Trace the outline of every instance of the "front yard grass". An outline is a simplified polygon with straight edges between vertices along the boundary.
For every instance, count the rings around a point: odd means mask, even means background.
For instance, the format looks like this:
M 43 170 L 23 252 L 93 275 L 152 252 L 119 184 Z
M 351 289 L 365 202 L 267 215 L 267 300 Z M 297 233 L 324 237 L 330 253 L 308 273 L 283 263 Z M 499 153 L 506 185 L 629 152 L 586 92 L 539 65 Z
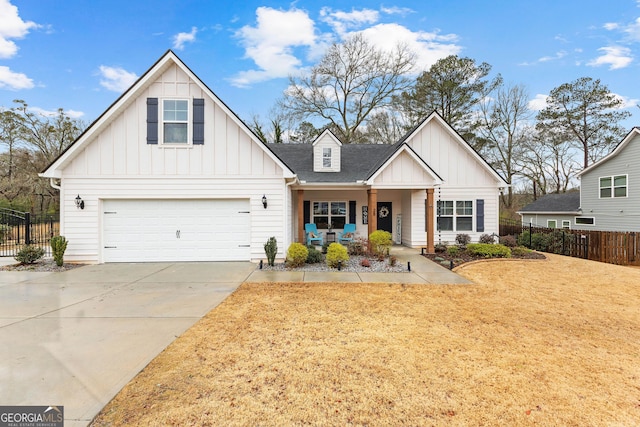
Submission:
M 93 423 L 98 426 L 111 425 L 337 425 L 635 425 L 640 419 L 640 270 L 548 254 L 546 260 L 481 262 L 464 265 L 458 272 L 473 281 L 474 285 L 408 285 L 335 283 L 245 284 L 163 352 L 109 403 Z

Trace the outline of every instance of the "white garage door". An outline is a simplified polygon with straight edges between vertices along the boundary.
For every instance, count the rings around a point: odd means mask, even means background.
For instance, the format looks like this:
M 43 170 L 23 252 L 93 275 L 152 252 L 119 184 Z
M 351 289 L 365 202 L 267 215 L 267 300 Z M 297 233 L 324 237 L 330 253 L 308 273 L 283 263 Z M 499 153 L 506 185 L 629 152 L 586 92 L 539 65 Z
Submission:
M 199 261 L 250 261 L 249 200 L 241 200 L 104 200 L 103 205 L 103 262 Z

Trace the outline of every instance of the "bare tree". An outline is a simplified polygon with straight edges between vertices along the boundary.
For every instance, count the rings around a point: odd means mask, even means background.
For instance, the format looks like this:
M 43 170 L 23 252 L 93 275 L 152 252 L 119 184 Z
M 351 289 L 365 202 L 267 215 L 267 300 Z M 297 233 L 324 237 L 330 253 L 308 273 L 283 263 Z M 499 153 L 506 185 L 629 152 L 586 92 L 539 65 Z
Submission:
M 509 184 L 513 184 L 515 177 L 520 173 L 520 167 L 516 161 L 523 156 L 524 143 L 531 131 L 528 123 L 532 116 L 528 106 L 528 94 L 524 86 L 519 85 L 508 87 L 500 87 L 496 92 L 494 98 L 488 98 L 479 103 L 481 124 L 478 129 L 478 134 L 486 141 L 486 148 L 488 160 L 503 176 Z M 510 185 L 506 194 L 502 194 L 502 201 L 504 206 L 511 208 L 513 204 L 513 189 Z
M 539 129 L 562 129 L 566 134 L 567 140 L 575 143 L 583 152 L 583 168 L 587 167 L 590 161 L 595 161 L 605 154 L 623 137 L 626 132 L 618 123 L 630 116 L 630 112 L 619 110 L 623 105 L 623 101 L 609 91 L 606 85 L 602 84 L 599 79 L 595 80 L 589 77 L 582 77 L 570 83 L 563 84 L 553 89 L 547 99 L 547 107 L 539 112 L 537 117 Z
M 308 74 L 297 77 L 290 77 L 290 85 L 280 103 L 280 107 L 284 112 L 300 119 L 314 119 L 330 123 L 330 127 L 335 130 L 339 139 L 344 143 L 355 143 L 362 142 L 362 132 L 357 132 L 373 111 L 390 104 L 393 95 L 409 88 L 411 81 L 408 76 L 415 64 L 415 56 L 405 45 L 398 45 L 391 53 L 378 49 L 359 32 L 340 44 L 333 44 L 318 64 L 313 67 Z

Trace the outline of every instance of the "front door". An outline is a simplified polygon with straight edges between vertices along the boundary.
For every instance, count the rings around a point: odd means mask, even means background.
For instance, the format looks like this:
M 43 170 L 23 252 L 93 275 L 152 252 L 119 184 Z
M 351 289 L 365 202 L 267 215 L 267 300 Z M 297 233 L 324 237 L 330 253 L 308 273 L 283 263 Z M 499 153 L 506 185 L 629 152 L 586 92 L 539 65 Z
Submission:
M 392 233 L 392 228 L 393 224 L 392 217 L 392 202 L 377 202 L 377 211 L 378 215 L 377 224 L 377 229 L 387 231 Z

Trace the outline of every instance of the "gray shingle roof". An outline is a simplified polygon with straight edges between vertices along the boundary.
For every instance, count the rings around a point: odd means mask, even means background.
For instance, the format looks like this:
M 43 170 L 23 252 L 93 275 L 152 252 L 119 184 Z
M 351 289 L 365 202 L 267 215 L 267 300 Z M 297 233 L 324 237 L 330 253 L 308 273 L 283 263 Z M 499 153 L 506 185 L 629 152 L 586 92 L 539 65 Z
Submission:
M 298 177 L 302 181 L 324 183 L 354 183 L 361 180 L 366 180 L 396 149 L 398 145 L 370 144 L 344 144 L 341 148 L 341 172 L 313 172 L 313 144 L 267 144 L 268 148 L 286 164 Z
M 521 213 L 538 212 L 575 212 L 577 213 L 580 206 L 580 191 L 571 191 L 571 192 L 556 194 L 548 194 L 533 202 L 527 205 L 518 211 Z

